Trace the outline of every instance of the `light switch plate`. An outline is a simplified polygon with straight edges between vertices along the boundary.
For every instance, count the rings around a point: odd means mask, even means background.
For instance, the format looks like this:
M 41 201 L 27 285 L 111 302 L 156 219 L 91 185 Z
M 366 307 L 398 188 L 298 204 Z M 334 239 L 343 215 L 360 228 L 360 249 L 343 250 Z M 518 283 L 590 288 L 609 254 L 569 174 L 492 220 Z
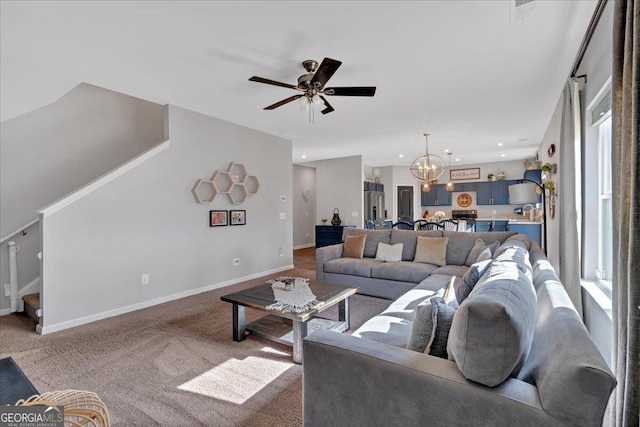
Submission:
M 358 216 L 358 211 L 352 211 L 352 217 L 358 217 L 359 215 Z
M 286 219 L 286 213 L 284 212 L 280 212 L 279 214 L 279 218 L 282 220 Z

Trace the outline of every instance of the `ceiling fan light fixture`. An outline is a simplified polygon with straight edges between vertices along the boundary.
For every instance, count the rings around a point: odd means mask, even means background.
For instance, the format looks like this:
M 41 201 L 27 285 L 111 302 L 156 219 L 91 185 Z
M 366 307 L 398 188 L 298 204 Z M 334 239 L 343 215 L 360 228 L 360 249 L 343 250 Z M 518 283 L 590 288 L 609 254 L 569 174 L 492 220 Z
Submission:
M 318 94 L 315 94 L 311 99 L 312 103 L 316 106 L 320 106 L 324 103 L 323 102 L 321 98 Z

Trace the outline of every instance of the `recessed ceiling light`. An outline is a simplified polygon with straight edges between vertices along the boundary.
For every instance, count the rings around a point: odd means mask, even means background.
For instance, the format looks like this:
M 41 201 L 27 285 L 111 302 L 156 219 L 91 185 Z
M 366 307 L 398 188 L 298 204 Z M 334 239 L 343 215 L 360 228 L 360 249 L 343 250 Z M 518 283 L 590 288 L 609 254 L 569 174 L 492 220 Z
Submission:
M 507 155 L 503 153 L 502 152 L 501 157 L 505 157 Z
M 459 162 L 460 160 L 460 158 L 456 158 L 455 161 L 455 162 Z
M 496 144 L 499 146 L 503 146 L 505 144 L 501 142 L 501 143 Z
M 301 158 L 305 159 L 307 156 L 303 154 L 302 156 L 301 154 Z
M 399 154 L 399 158 L 403 158 L 404 156 L 404 154 Z
M 448 148 L 444 150 L 445 153 L 449 153 L 450 150 Z

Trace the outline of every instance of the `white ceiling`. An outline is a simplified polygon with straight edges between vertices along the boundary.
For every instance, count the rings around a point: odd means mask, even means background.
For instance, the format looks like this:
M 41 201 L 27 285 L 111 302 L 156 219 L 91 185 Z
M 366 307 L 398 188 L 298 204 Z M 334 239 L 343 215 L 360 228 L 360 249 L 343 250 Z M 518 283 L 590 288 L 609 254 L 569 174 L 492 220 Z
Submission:
M 360 154 L 370 166 L 407 165 L 426 150 L 423 133 L 428 130 L 430 151 L 445 157 L 444 149 L 450 149 L 461 165 L 533 157 L 541 142 L 597 1 L 536 0 L 532 15 L 523 20 L 513 20 L 511 0 L 492 1 L 354 2 L 269 1 L 235 2 L 122 1 L 108 2 L 0 2 L 0 121 L 4 121 L 52 102 L 82 81 L 163 104 L 169 103 L 292 140 L 294 163 Z M 298 93 L 292 90 L 247 81 L 252 74 L 292 84 L 305 72 L 300 63 L 307 58 L 320 61 L 327 56 L 344 62 L 327 86 L 378 86 L 374 98 L 328 97 L 336 111 L 324 116 L 316 110 L 315 123 L 293 102 L 270 112 L 261 108 Z

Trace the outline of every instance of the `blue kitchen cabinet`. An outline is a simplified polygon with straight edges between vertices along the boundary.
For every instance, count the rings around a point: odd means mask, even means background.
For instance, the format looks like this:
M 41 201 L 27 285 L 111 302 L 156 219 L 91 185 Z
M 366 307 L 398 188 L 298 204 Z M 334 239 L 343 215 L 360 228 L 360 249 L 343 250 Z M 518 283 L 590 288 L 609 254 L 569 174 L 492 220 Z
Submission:
M 445 184 L 438 184 L 436 185 L 432 185 L 430 191 L 427 192 L 423 191 L 421 193 L 421 206 L 451 206 L 451 192 L 447 191 Z
M 529 240 L 538 242 L 539 245 L 541 245 L 541 234 L 542 224 L 537 224 L 515 223 L 510 222 L 509 226 L 509 230 L 521 234 L 525 234 Z
M 477 182 L 475 188 L 476 186 L 476 201 L 477 205 L 491 205 L 492 193 L 492 182 L 486 181 L 481 182 Z

